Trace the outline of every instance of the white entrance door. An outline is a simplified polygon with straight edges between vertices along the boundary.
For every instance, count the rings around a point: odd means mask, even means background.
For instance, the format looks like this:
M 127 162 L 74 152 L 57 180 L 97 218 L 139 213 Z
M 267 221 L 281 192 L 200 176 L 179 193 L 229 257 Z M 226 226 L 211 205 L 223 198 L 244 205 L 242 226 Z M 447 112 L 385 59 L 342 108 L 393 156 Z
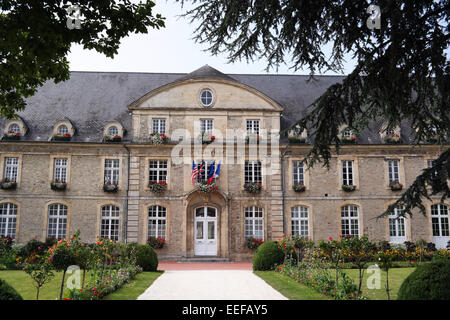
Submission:
M 201 207 L 194 210 L 194 255 L 201 256 L 217 256 L 217 209 L 210 207 Z
M 442 204 L 436 204 L 431 206 L 432 227 L 433 235 L 433 241 L 437 248 L 446 248 L 448 241 L 450 241 L 449 222 L 449 216 L 448 211 L 449 211 L 447 206 Z

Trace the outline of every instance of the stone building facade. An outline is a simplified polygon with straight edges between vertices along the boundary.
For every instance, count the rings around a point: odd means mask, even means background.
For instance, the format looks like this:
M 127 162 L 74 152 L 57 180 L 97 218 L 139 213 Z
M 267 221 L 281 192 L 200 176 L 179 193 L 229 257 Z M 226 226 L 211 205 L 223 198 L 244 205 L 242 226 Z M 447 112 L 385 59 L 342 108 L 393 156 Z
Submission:
M 107 237 L 120 241 L 145 243 L 150 236 L 164 238 L 166 243 L 158 252 L 161 260 L 210 256 L 235 260 L 248 260 L 254 251 L 246 246 L 248 237 L 276 240 L 283 234 L 297 234 L 316 240 L 345 234 L 368 235 L 371 240 L 400 242 L 424 239 L 443 247 L 449 240 L 448 203 L 441 204 L 438 197 L 427 204 L 427 217 L 417 213 L 410 219 L 375 218 L 397 199 L 401 191 L 393 191 L 390 186 L 393 180 L 407 187 L 442 151 L 440 146 L 430 143 L 411 145 L 415 134 L 406 122 L 388 133 L 382 120 L 356 133 L 344 128 L 341 134 L 357 141 L 343 146 L 338 154 L 333 155 L 329 170 L 320 166 L 307 170 L 299 163 L 309 150 L 308 144 L 314 137 L 309 132 L 292 133 L 298 143 L 278 134 L 301 117 L 306 107 L 332 84 L 343 77 L 322 76 L 311 82 L 304 76 L 260 75 L 225 75 L 207 65 L 188 74 L 93 73 L 74 71 L 69 81 L 60 84 L 46 83 L 36 95 L 28 100 L 28 107 L 14 120 L 0 119 L 3 139 L 0 143 L 0 171 L 3 180 L 0 192 L 0 233 L 14 237 L 19 244 L 33 238 L 44 239 L 49 236 L 66 237 L 80 229 L 82 240 L 92 242 L 98 237 Z M 213 180 L 219 189 L 208 194 L 199 190 L 198 183 L 207 181 L 213 172 L 219 175 Z M 167 182 L 167 190 L 161 193 L 152 192 L 150 183 Z M 243 187 L 250 182 L 261 183 L 261 192 L 251 193 Z M 397 136 L 402 140 L 397 144 L 385 144 L 386 135 Z M 166 143 L 155 144 L 161 133 L 168 137 Z M 200 175 L 192 179 L 193 168 L 200 169 Z M 354 186 L 355 191 L 344 191 L 342 185 Z

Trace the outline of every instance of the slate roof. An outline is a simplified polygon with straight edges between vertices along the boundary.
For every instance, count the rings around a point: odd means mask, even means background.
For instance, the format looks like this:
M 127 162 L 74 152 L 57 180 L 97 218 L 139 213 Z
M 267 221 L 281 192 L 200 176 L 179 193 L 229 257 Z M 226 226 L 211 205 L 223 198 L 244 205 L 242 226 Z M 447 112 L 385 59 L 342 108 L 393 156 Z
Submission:
M 279 103 L 284 109 L 281 118 L 281 129 L 286 128 L 304 115 L 306 107 L 316 99 L 331 85 L 342 80 L 344 76 L 317 76 L 309 81 L 310 76 L 302 75 L 232 74 L 226 75 L 215 69 L 206 65 L 188 74 L 178 73 L 147 73 L 103 72 L 71 72 L 70 80 L 56 84 L 52 81 L 46 82 L 33 97 L 27 99 L 27 108 L 18 114 L 29 128 L 29 132 L 20 140 L 46 141 L 50 138 L 54 124 L 59 120 L 69 119 L 77 130 L 71 141 L 78 142 L 102 142 L 104 125 L 111 121 L 119 121 L 129 133 L 124 136 L 124 141 L 128 141 L 131 136 L 131 117 L 127 106 L 150 91 L 172 82 L 209 77 L 241 82 L 260 91 Z M 358 135 L 358 143 L 382 143 L 378 131 L 382 124 L 381 120 Z M 408 143 L 411 129 L 409 125 L 402 125 L 402 139 Z M 0 116 L 0 133 L 2 137 L 6 120 Z

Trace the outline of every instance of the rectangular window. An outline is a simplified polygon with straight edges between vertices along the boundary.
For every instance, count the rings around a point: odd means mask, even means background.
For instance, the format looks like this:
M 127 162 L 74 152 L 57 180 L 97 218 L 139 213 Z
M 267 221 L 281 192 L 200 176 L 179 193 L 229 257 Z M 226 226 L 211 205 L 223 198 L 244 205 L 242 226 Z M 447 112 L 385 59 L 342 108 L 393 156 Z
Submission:
M 5 158 L 5 167 L 4 178 L 7 179 L 12 182 L 17 182 L 18 178 L 18 174 L 19 158 L 11 158 L 7 157 L 9 158 Z
M 109 239 L 115 241 L 119 241 L 119 208 L 115 206 L 108 205 L 103 207 L 102 206 L 101 215 L 102 215 L 101 222 L 101 232 L 100 234 L 101 238 Z
M 357 207 L 353 205 L 346 205 L 348 206 L 343 206 L 341 209 L 341 224 L 342 236 L 359 236 L 359 232 L 358 211 L 358 207 Z
M 208 181 L 209 178 L 214 175 L 216 169 L 216 165 L 214 160 L 200 160 L 196 162 L 196 164 L 198 169 L 197 182 L 203 182 Z M 213 178 L 211 182 L 215 182 L 215 178 Z
M 50 206 L 49 205 L 47 236 L 50 237 L 54 237 L 57 239 L 62 239 L 66 237 L 67 223 L 67 206 L 60 204 L 55 204 Z
M 405 218 L 398 215 L 402 212 L 403 208 L 395 208 L 394 213 L 390 215 L 389 216 L 389 229 L 390 237 L 405 237 Z
M 254 134 L 259 135 L 260 131 L 260 121 L 258 120 L 246 120 L 246 123 L 247 135 L 252 134 Z
M 258 183 L 262 183 L 262 165 L 260 161 L 245 161 L 245 171 L 244 173 L 245 183 L 252 182 Z
M 293 184 L 300 184 L 304 185 L 305 184 L 304 177 L 304 167 L 302 162 L 300 161 L 294 161 L 293 164 Z
M 149 162 L 149 182 L 159 182 L 163 181 L 167 183 L 168 165 L 168 161 L 152 160 L 150 161 Z
M 161 206 L 151 206 L 148 210 L 148 237 L 161 238 L 166 239 L 166 208 Z
M 104 183 L 110 183 L 114 185 L 118 185 L 119 183 L 119 159 L 105 159 L 104 176 Z
M 264 240 L 264 221 L 263 210 L 262 208 L 253 206 L 254 207 L 245 208 L 245 230 L 244 235 L 245 239 L 252 237 Z
M 291 212 L 292 235 L 293 236 L 298 236 L 307 238 L 309 236 L 308 215 L 308 208 L 304 206 L 295 206 L 297 207 L 292 207 Z
M 399 161 L 397 160 L 388 160 L 388 182 L 389 184 L 395 181 L 399 182 Z
M 347 161 L 342 161 L 342 184 L 345 185 L 354 185 L 353 172 L 353 160 L 349 161 L 345 160 Z
M 212 134 L 213 128 L 213 119 L 200 119 L 200 131 L 201 133 Z
M 59 180 L 57 181 L 63 182 L 67 182 L 67 171 L 68 159 L 66 158 L 55 158 L 54 161 L 54 181 Z
M 152 119 L 152 132 L 155 133 L 165 134 L 166 132 L 166 119 Z

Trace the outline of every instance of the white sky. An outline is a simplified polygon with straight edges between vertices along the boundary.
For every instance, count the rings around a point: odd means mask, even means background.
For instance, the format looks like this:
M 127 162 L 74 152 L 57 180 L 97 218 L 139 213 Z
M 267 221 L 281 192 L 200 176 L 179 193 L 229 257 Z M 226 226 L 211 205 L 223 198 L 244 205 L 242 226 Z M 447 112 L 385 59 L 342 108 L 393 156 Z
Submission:
M 203 51 L 208 46 L 195 43 L 192 39 L 195 27 L 189 24 L 187 18 L 179 17 L 187 8 L 181 9 L 181 5 L 170 0 L 155 0 L 154 14 L 161 13 L 165 18 L 166 27 L 159 30 L 150 28 L 147 34 L 132 35 L 122 40 L 118 53 L 113 60 L 93 50 L 85 50 L 79 45 L 74 45 L 68 57 L 71 71 L 109 71 L 132 72 L 163 72 L 188 73 L 207 64 L 225 73 L 265 73 L 266 61 L 260 61 L 248 64 L 244 61 L 232 64 L 227 63 L 226 54 L 218 56 L 213 56 L 208 52 Z M 278 73 L 283 74 L 291 74 L 295 73 L 287 66 L 280 66 Z M 352 71 L 354 64 L 350 60 L 345 66 L 344 74 L 348 74 Z M 298 74 L 309 74 L 309 70 L 294 72 Z M 274 69 L 268 73 L 277 73 Z M 140 2 L 135 0 L 131 2 Z

